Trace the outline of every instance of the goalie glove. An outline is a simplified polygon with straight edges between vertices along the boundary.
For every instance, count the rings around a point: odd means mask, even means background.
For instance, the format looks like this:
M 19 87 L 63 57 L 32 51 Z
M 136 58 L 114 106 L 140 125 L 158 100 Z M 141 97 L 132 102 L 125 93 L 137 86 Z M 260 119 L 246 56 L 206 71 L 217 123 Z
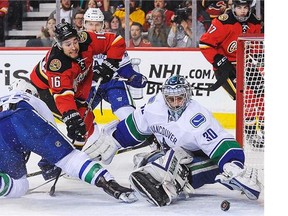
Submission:
M 93 68 L 93 74 L 94 72 L 93 79 L 94 81 L 98 81 L 98 80 L 101 76 L 102 80 L 101 83 L 105 83 L 111 80 L 112 79 L 114 74 L 117 70 L 119 66 L 119 62 L 118 60 L 110 59 L 105 59 L 102 63 L 101 65 L 95 65 Z
M 231 190 L 238 190 L 245 193 L 245 194 L 249 199 L 253 200 L 257 200 L 260 194 L 261 190 L 260 184 L 258 180 L 258 173 L 257 169 L 249 168 L 243 168 L 243 166 L 240 162 L 234 161 L 224 164 L 223 169 L 223 173 L 220 174 L 216 176 L 215 181 L 220 183 L 227 187 Z
M 117 121 L 113 121 L 102 128 L 101 132 L 100 137 L 98 140 L 88 147 L 84 146 L 84 151 L 88 154 L 90 158 L 96 160 L 96 161 L 100 161 L 104 164 L 110 164 L 118 149 L 122 147 L 112 135 L 113 133 L 116 129 L 116 125 L 120 122 L 116 120 Z

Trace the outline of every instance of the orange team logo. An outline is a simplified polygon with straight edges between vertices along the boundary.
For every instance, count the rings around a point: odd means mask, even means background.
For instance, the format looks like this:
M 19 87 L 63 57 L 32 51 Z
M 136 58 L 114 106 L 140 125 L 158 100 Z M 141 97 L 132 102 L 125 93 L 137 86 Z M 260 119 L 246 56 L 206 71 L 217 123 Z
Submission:
M 58 59 L 54 59 L 50 62 L 49 67 L 49 69 L 52 71 L 57 71 L 61 68 L 62 64 L 60 60 Z
M 87 32 L 80 32 L 79 35 L 80 39 L 79 42 L 82 43 L 86 41 L 88 37 Z

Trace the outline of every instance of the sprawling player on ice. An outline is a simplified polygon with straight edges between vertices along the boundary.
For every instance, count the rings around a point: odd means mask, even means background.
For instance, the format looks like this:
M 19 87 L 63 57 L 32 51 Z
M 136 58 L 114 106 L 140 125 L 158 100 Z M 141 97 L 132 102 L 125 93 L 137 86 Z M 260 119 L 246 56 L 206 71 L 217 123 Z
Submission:
M 74 177 L 101 188 L 108 194 L 125 202 L 133 202 L 137 200 L 132 189 L 124 187 L 118 184 L 110 173 L 99 164 L 89 159 L 88 155 L 74 148 L 70 142 L 61 133 L 57 128 L 53 115 L 45 103 L 37 97 L 38 93 L 35 87 L 23 80 L 16 84 L 18 85 L 17 91 L 12 92 L 8 95 L 0 97 L 0 156 L 1 160 L 0 167 L 0 197 L 20 197 L 26 194 L 29 188 L 29 184 L 26 177 L 27 173 L 25 157 L 32 152 L 45 158 L 50 164 L 54 164 L 59 167 L 70 176 Z
M 71 24 L 63 22 L 55 26 L 55 36 L 56 42 L 41 61 L 37 64 L 31 73 L 30 77 L 32 82 L 36 87 L 42 100 L 47 104 L 51 111 L 63 121 L 67 127 L 68 137 L 73 140 L 75 146 L 81 149 L 85 142 L 93 142 L 98 136 L 97 126 L 95 128 L 94 115 L 87 105 L 87 101 L 93 80 L 97 80 L 101 77 L 103 83 L 109 81 L 118 67 L 119 63 L 126 49 L 125 41 L 122 37 L 114 34 L 104 33 L 100 35 L 90 32 L 82 31 L 78 34 L 76 29 L 73 28 Z M 93 63 L 93 56 L 102 53 L 106 53 L 107 57 L 102 63 L 102 67 L 97 70 L 92 71 Z
M 233 100 L 236 100 L 236 78 L 237 80 L 236 67 L 237 39 L 243 34 L 261 34 L 261 20 L 253 13 L 254 1 L 256 0 L 233 0 L 231 10 L 219 16 L 213 20 L 211 25 L 207 32 L 202 35 L 200 39 L 199 48 L 204 56 L 213 66 L 217 81 L 214 86 L 215 89 L 222 86 Z M 257 137 L 256 125 L 259 124 L 260 129 L 264 132 L 264 111 L 262 106 L 257 107 L 256 103 L 263 105 L 264 97 L 263 78 L 259 71 L 255 71 L 255 78 L 247 83 L 249 91 L 249 94 L 253 95 L 253 90 L 258 96 L 252 99 L 256 101 L 254 107 L 247 107 L 247 119 L 245 119 L 245 128 L 248 134 L 249 142 L 258 142 L 258 144 L 263 146 L 264 140 L 264 136 Z M 256 115 L 258 115 L 259 122 L 256 121 Z M 259 94 L 260 90 L 263 94 Z
M 92 104 L 92 108 L 95 109 L 100 102 L 104 100 L 111 104 L 111 108 L 113 113 L 121 120 L 125 118 L 135 110 L 135 105 L 127 84 L 135 88 L 144 88 L 147 82 L 147 78 L 140 73 L 136 72 L 133 68 L 129 56 L 127 52 L 125 52 L 122 59 L 119 63 L 119 67 L 113 78 L 109 81 L 100 85 L 97 91 L 97 93 Z M 104 16 L 102 12 L 99 8 L 88 8 L 84 15 L 84 29 L 89 32 L 103 33 L 104 25 Z M 94 56 L 93 70 L 98 70 L 102 68 L 102 62 L 107 58 L 107 54 L 99 54 Z M 93 86 L 90 93 L 90 98 L 94 93 Z M 119 78 L 126 78 L 128 81 L 119 80 Z
M 258 199 L 261 189 L 257 177 L 257 170 L 245 167 L 245 156 L 243 150 L 233 136 L 225 131 L 207 109 L 191 98 L 191 90 L 190 85 L 183 76 L 175 75 L 166 80 L 160 93 L 150 99 L 146 105 L 135 111 L 127 118 L 119 122 L 113 122 L 109 125 L 103 128 L 103 134 L 97 142 L 89 147 L 85 150 L 91 158 L 97 159 L 107 164 L 111 163 L 116 151 L 120 148 L 124 148 L 137 145 L 153 133 L 162 147 L 162 151 L 153 152 L 138 163 L 138 168 L 130 175 L 130 181 L 141 194 L 156 205 L 161 206 L 168 205 L 179 196 L 185 195 L 188 196 L 196 189 L 204 185 L 219 182 L 230 189 L 235 190 L 243 191 L 248 198 L 253 200 Z

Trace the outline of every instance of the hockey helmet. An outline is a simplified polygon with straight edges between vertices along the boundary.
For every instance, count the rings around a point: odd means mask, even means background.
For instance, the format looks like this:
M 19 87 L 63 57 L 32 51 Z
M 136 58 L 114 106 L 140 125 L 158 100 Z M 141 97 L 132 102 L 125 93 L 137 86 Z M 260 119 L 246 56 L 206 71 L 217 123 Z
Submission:
M 84 15 L 84 22 L 87 21 L 94 21 L 103 22 L 104 20 L 104 16 L 101 10 L 102 9 L 96 8 L 91 8 L 87 9 L 87 10 Z
M 243 22 L 247 21 L 250 16 L 252 12 L 252 8 L 255 6 L 256 2 L 255 0 L 232 0 L 232 11 L 234 16 L 239 22 Z M 235 8 L 240 5 L 247 5 L 249 6 L 249 10 L 246 16 L 245 17 L 237 16 L 235 12 Z
M 29 80 L 19 79 L 18 80 L 12 83 L 9 87 L 9 91 L 21 91 L 26 92 L 36 97 L 40 97 L 39 96 L 37 89 L 33 86 Z
M 173 75 L 165 81 L 163 86 L 162 89 L 162 93 L 165 101 L 170 111 L 180 116 L 186 108 L 190 100 L 191 96 L 191 90 L 190 85 L 187 80 L 183 76 L 177 75 Z
M 55 39 L 59 45 L 65 40 L 66 40 L 73 37 L 79 37 L 77 31 L 71 24 L 64 21 L 55 26 Z
M 91 8 L 87 9 L 87 10 L 84 15 L 84 25 L 86 29 L 86 21 L 99 22 L 101 22 L 102 25 L 100 31 L 102 31 L 104 26 L 104 19 L 105 19 L 104 15 L 101 10 L 102 9 L 96 8 Z

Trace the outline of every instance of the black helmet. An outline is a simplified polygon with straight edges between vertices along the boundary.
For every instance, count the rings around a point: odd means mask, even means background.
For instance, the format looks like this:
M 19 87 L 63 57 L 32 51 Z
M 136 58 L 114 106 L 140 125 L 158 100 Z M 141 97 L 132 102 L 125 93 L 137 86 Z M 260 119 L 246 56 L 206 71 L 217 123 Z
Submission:
M 60 43 L 72 37 L 78 37 L 78 33 L 76 29 L 70 24 L 64 21 L 55 26 L 55 38 L 58 43 Z
M 239 22 L 243 22 L 247 21 L 250 16 L 252 11 L 252 7 L 256 5 L 255 4 L 254 0 L 232 0 L 232 11 L 234 16 Z M 235 7 L 239 5 L 247 5 L 249 6 L 249 10 L 247 16 L 243 17 L 240 17 L 235 14 Z

